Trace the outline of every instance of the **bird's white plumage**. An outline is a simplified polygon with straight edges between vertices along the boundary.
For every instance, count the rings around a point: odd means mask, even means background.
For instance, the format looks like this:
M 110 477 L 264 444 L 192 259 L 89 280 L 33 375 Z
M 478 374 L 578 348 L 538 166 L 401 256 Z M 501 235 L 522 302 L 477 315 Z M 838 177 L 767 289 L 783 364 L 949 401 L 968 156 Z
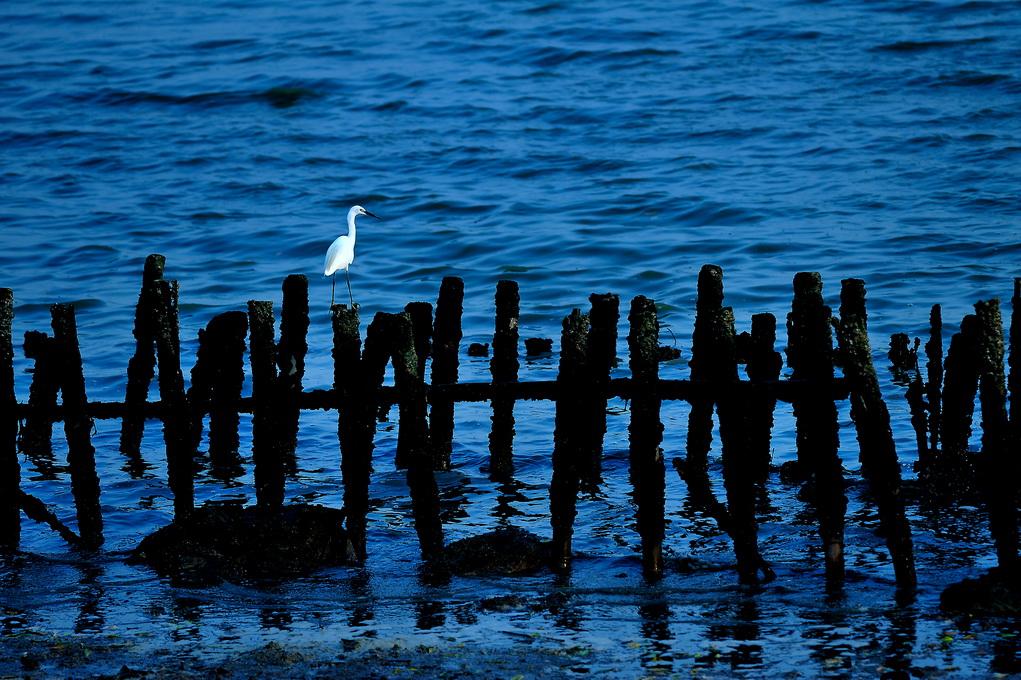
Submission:
M 379 219 L 377 216 L 360 206 L 354 205 L 348 212 L 347 219 L 348 233 L 337 238 L 328 249 L 324 265 L 324 276 L 333 276 L 333 283 L 331 289 L 331 308 L 333 304 L 336 280 L 335 273 L 340 270 L 345 270 L 352 307 L 354 307 L 353 293 L 351 292 L 349 268 L 354 259 L 354 254 L 356 238 L 356 216 L 366 215 Z

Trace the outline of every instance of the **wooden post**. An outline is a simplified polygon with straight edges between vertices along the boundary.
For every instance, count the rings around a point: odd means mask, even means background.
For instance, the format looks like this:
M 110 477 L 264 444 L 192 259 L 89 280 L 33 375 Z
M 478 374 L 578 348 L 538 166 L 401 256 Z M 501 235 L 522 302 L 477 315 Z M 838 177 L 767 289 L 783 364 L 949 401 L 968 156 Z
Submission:
M 652 393 L 634 397 L 631 406 L 631 421 L 629 427 L 631 476 L 634 483 L 638 530 L 641 537 L 643 572 L 648 579 L 655 579 L 661 576 L 663 568 L 662 545 L 665 534 L 665 469 L 662 448 L 663 427 L 660 417 L 661 399 Z M 655 302 L 643 296 L 638 296 L 633 299 L 629 316 L 630 329 L 628 340 L 630 359 L 629 366 L 636 386 L 651 391 L 659 381 L 658 365 L 659 329 Z
M 196 363 L 192 371 L 192 385 L 188 392 L 188 400 L 191 406 L 193 434 L 192 441 L 194 451 L 200 441 L 203 414 L 209 412 L 209 455 L 214 472 L 221 476 L 233 477 L 240 471 L 239 444 L 239 413 L 244 376 L 245 339 L 248 332 L 248 316 L 242 311 L 231 311 L 212 317 L 205 330 L 199 330 L 199 344 Z
M 405 307 L 405 311 L 411 319 L 418 365 L 418 377 L 424 380 L 425 376 L 425 368 L 431 352 L 431 343 L 433 328 L 433 307 L 431 303 L 425 302 L 410 302 Z
M 550 489 L 551 517 L 553 535 L 552 556 L 554 569 L 564 571 L 569 567 L 572 553 L 572 538 L 576 507 L 582 450 L 584 443 L 584 428 L 588 427 L 585 390 L 586 380 L 586 342 L 590 320 L 576 308 L 563 322 L 560 364 L 557 381 L 559 389 L 556 405 L 552 479 Z
M 749 398 L 747 419 L 749 428 L 748 439 L 751 472 L 756 482 L 764 485 L 769 476 L 771 461 L 771 434 L 776 401 L 775 395 L 768 393 L 756 393 Z M 776 338 L 776 319 L 774 315 L 766 313 L 752 315 L 751 341 L 747 366 L 747 373 L 752 385 L 779 380 L 783 364 L 782 356 L 774 349 Z
M 586 361 L 588 386 L 587 393 L 589 426 L 583 433 L 586 439 L 581 461 L 581 480 L 587 489 L 594 490 L 601 481 L 601 463 L 606 426 L 607 397 L 605 392 L 616 360 L 617 325 L 619 318 L 619 299 L 617 295 L 607 293 L 590 295 L 591 310 L 589 314 L 590 328 L 586 343 Z
M 457 277 L 443 277 L 437 303 L 433 337 L 432 384 L 437 385 L 457 383 L 459 360 L 458 353 L 462 335 L 461 320 L 463 311 L 464 281 Z M 429 418 L 430 426 L 429 437 L 432 447 L 434 469 L 449 470 L 454 426 L 454 402 L 446 399 L 433 399 Z
M 50 307 L 55 345 L 58 350 L 58 368 L 64 413 L 64 426 L 68 447 L 68 463 L 70 468 L 72 492 L 75 500 L 80 535 L 84 546 L 91 549 L 97 548 L 103 543 L 103 523 L 100 502 L 100 486 L 95 464 L 95 450 L 91 442 L 92 421 L 87 414 L 87 398 L 74 307 L 68 304 L 56 304 Z
M 813 476 L 815 491 L 815 505 L 819 516 L 820 534 L 824 550 L 827 579 L 833 584 L 842 582 L 844 573 L 844 518 L 846 502 L 841 464 L 838 454 L 839 443 L 837 410 L 832 398 L 825 393 L 834 376 L 831 328 L 831 310 L 823 301 L 821 276 L 814 272 L 802 272 L 795 275 L 792 310 L 788 317 L 788 364 L 793 368 L 793 379 L 813 381 L 820 387 L 793 402 L 797 431 L 796 437 L 799 466 Z
M 59 361 L 58 351 L 55 347 L 53 339 L 44 333 L 36 331 L 27 331 L 25 335 L 24 349 L 26 357 L 34 361 L 33 377 L 30 387 L 28 414 L 19 434 L 19 448 L 32 457 L 39 456 L 52 457 L 52 439 L 53 413 L 56 408 L 59 385 L 58 367 L 54 364 Z
M 191 415 L 186 396 L 180 358 L 180 333 L 178 311 L 178 282 L 161 280 L 154 282 L 154 303 L 152 309 L 152 320 L 158 358 L 158 382 L 162 406 L 163 429 L 166 449 L 169 484 L 174 496 L 175 519 L 187 519 L 194 507 L 194 450 L 192 446 Z
M 416 358 L 416 378 L 422 380 L 424 376 L 424 362 L 429 352 L 429 342 L 432 331 L 432 306 L 428 303 L 409 303 L 406 307 L 406 312 L 412 324 L 413 342 Z M 407 467 L 409 457 L 419 444 L 418 439 L 420 433 L 408 427 L 399 427 L 396 451 L 396 458 L 398 467 Z M 406 401 L 401 401 L 398 406 L 400 422 L 407 422 L 413 419 L 417 405 Z M 453 416 L 453 402 L 449 402 L 451 419 Z M 420 358 L 423 363 L 418 364 Z
M 15 392 L 13 360 L 14 353 L 13 346 L 12 324 L 14 315 L 14 305 L 13 290 L 0 287 L 0 552 L 16 550 L 20 542 L 20 468 L 17 455 L 17 436 L 18 432 L 17 403 Z
M 286 277 L 282 285 L 283 299 L 280 328 L 280 340 L 276 350 L 276 361 L 278 369 L 278 432 L 280 451 L 285 467 L 291 472 L 296 472 L 296 451 L 300 412 L 299 402 L 303 388 L 302 384 L 305 368 L 305 358 L 308 350 L 307 335 L 310 324 L 309 311 L 309 283 L 306 276 L 293 274 Z
M 938 496 L 964 497 L 975 493 L 976 475 L 973 461 L 967 449 L 972 430 L 974 403 L 978 386 L 979 372 L 977 360 L 979 330 L 976 315 L 966 315 L 962 321 L 960 332 L 952 335 L 945 363 L 945 369 L 940 436 L 942 448 L 930 467 L 921 469 L 920 474 L 931 491 Z
M 941 306 L 937 304 L 932 306 L 930 313 L 930 337 L 925 346 L 925 352 L 927 359 L 927 378 L 925 390 L 928 404 L 928 418 L 929 446 L 923 461 L 920 454 L 920 466 L 928 465 L 939 447 L 940 439 L 941 406 L 943 383 L 943 348 Z
M 1013 441 L 1015 446 L 1021 445 L 1021 278 L 1015 278 L 1013 294 L 1011 302 L 1012 308 L 1009 336 L 1010 340 L 1010 352 L 1008 361 L 1010 369 L 1008 385 L 1009 391 L 1009 420 L 1011 427 Z
M 271 511 L 279 511 L 284 499 L 284 463 L 280 443 L 277 380 L 274 358 L 274 318 L 272 302 L 250 300 L 248 304 L 250 336 L 250 349 L 252 369 L 252 389 L 255 406 L 253 421 L 253 456 L 256 493 L 258 506 Z
M 136 307 L 134 331 L 136 342 L 135 353 L 129 361 L 127 369 L 127 383 L 125 401 L 127 412 L 122 421 L 120 448 L 123 454 L 136 458 L 140 456 L 140 448 L 145 419 L 144 408 L 156 365 L 155 346 L 155 333 L 152 316 L 155 290 L 152 284 L 162 279 L 165 265 L 165 256 L 151 253 L 145 260 L 141 289 Z
M 885 537 L 893 562 L 897 585 L 903 589 L 914 589 L 917 584 L 914 563 L 912 539 L 902 495 L 901 474 L 887 407 L 883 400 L 877 375 L 872 360 L 867 328 L 864 281 L 857 279 L 842 280 L 840 320 L 836 330 L 844 373 L 850 384 L 851 415 L 856 427 L 862 471 L 878 504 L 881 532 Z
M 999 566 L 1010 571 L 1017 565 L 1019 542 L 1017 515 L 1017 503 L 1019 486 L 1016 453 L 1011 447 L 1007 406 L 1006 378 L 1004 372 L 1004 344 L 1002 320 L 998 298 L 975 303 L 978 326 L 978 346 L 979 390 L 982 418 L 982 467 L 990 520 L 990 528 L 995 540 Z
M 519 366 L 518 354 L 519 333 L 520 297 L 517 282 L 502 279 L 497 285 L 495 297 L 496 315 L 493 343 L 493 354 L 490 364 L 493 384 L 517 383 Z M 492 402 L 492 427 L 489 438 L 490 448 L 490 479 L 508 481 L 513 473 L 514 399 L 494 398 Z

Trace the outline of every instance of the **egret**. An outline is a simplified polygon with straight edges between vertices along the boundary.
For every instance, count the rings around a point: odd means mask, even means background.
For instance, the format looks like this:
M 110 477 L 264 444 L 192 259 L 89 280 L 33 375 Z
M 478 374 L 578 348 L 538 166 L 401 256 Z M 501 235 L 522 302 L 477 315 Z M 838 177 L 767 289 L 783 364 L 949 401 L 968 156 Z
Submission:
M 324 276 L 333 276 L 333 284 L 331 290 L 331 309 L 334 303 L 336 272 L 341 269 L 345 271 L 352 309 L 354 305 L 353 294 L 351 290 L 349 267 L 354 259 L 354 253 L 356 237 L 356 217 L 363 215 L 371 216 L 376 219 L 380 218 L 358 205 L 351 207 L 347 215 L 348 233 L 337 238 L 328 249 L 325 260 Z

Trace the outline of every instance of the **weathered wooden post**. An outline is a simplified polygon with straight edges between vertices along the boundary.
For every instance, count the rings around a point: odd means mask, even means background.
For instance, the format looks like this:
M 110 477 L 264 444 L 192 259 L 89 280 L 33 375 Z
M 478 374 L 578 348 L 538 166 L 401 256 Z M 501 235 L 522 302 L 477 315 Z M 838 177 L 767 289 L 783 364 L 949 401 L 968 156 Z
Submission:
M 253 456 L 256 493 L 258 506 L 271 511 L 279 510 L 284 501 L 284 462 L 281 448 L 279 425 L 279 398 L 276 371 L 274 363 L 274 318 L 272 302 L 250 300 L 248 304 L 250 337 L 250 350 L 252 369 L 252 392 L 255 403 L 253 421 Z
M 151 254 L 146 258 L 143 271 L 142 283 L 135 314 L 134 335 L 136 339 L 135 353 L 129 361 L 127 369 L 127 384 L 125 398 L 126 413 L 122 421 L 120 448 L 125 455 L 139 457 L 145 418 L 144 409 L 150 384 L 153 378 L 156 365 L 155 346 L 155 330 L 153 326 L 152 312 L 155 292 L 154 283 L 163 277 L 165 265 L 165 256 L 157 254 Z
M 27 331 L 25 335 L 24 349 L 26 357 L 34 361 L 33 377 L 30 387 L 28 412 L 19 435 L 19 448 L 31 456 L 52 457 L 52 438 L 53 414 L 56 409 L 59 386 L 59 378 L 55 364 L 59 359 L 53 340 L 45 333 L 37 331 Z
M 443 277 L 436 307 L 433 340 L 432 385 L 455 384 L 458 378 L 459 359 L 458 354 L 462 334 L 461 321 L 463 310 L 464 284 L 462 279 L 457 277 Z M 449 469 L 454 425 L 454 402 L 445 398 L 433 398 L 429 419 L 430 426 L 429 437 L 433 453 L 433 464 L 435 469 L 444 470 Z
M 1017 566 L 1019 542 L 1017 515 L 1017 505 L 1019 484 L 1017 476 L 1018 468 L 1016 453 L 1010 445 L 1010 433 L 1007 405 L 1006 378 L 1004 372 L 1004 345 L 1002 321 L 998 298 L 975 303 L 978 328 L 978 344 L 979 394 L 981 403 L 982 429 L 983 486 L 986 492 L 991 532 L 995 540 L 999 566 L 1007 571 Z
M 890 423 L 889 412 L 883 399 L 877 375 L 872 362 L 870 344 L 868 339 L 864 281 L 857 279 L 842 280 L 840 319 L 836 327 L 844 373 L 850 384 L 851 415 L 856 427 L 862 471 L 878 504 L 881 532 L 885 537 L 893 562 L 898 588 L 913 589 L 916 585 L 912 538 L 906 515 L 902 492 L 900 468 Z
M 103 523 L 100 502 L 100 486 L 95 464 L 95 450 L 91 442 L 92 419 L 87 415 L 87 398 L 74 307 L 68 304 L 56 304 L 51 306 L 51 313 L 54 342 L 57 349 L 61 392 L 64 411 L 64 426 L 68 447 L 68 463 L 70 468 L 72 492 L 75 502 L 80 535 L 84 546 L 91 549 L 97 548 L 103 543 Z
M 277 393 L 279 398 L 278 431 L 280 451 L 286 470 L 297 471 L 295 458 L 300 412 L 300 399 L 303 389 L 302 383 L 305 369 L 305 358 L 308 350 L 307 335 L 310 324 L 308 295 L 309 283 L 306 276 L 293 274 L 286 277 L 282 285 L 283 299 L 281 312 L 280 339 L 276 349 L 276 363 L 278 368 Z
M 412 325 L 413 341 L 416 357 L 416 377 L 424 380 L 424 362 L 430 352 L 430 339 L 432 332 L 432 306 L 428 303 L 419 302 L 406 304 L 406 312 Z M 408 427 L 399 427 L 396 454 L 397 466 L 407 468 L 409 457 L 418 445 L 418 432 Z M 402 400 L 398 405 L 399 417 L 402 423 L 414 418 L 414 410 L 418 405 Z M 450 402 L 450 415 L 453 416 L 453 402 Z
M 933 465 L 920 469 L 920 475 L 937 496 L 967 496 L 975 492 L 976 474 L 972 459 L 967 449 L 972 430 L 975 397 L 978 389 L 979 371 L 977 360 L 979 329 L 976 315 L 966 315 L 962 321 L 960 332 L 952 335 L 945 363 L 945 369 L 940 436 L 942 446 L 938 458 L 934 458 Z
M 193 448 L 197 448 L 200 440 L 203 413 L 209 412 L 209 456 L 215 472 L 233 474 L 240 468 L 238 427 L 240 418 L 239 413 L 244 376 L 244 355 L 248 330 L 248 318 L 246 312 L 232 311 L 220 314 L 212 318 L 205 329 L 199 331 L 199 343 L 196 363 L 192 371 L 192 385 L 188 392 L 188 401 L 192 410 Z
M 928 464 L 939 447 L 940 442 L 941 416 L 942 409 L 941 405 L 943 384 L 943 350 L 941 306 L 937 304 L 932 306 L 930 313 L 930 337 L 925 346 L 925 352 L 927 359 L 927 370 L 926 393 L 929 415 L 928 419 L 929 449 L 925 457 L 926 462 L 920 465 Z
M 502 279 L 497 285 L 495 296 L 496 315 L 493 342 L 493 354 L 490 365 L 493 384 L 503 384 L 517 382 L 519 366 L 518 357 L 520 298 L 517 282 Z M 494 398 L 492 402 L 492 428 L 489 436 L 490 450 L 489 474 L 491 479 L 505 481 L 513 475 L 514 399 Z
M 846 501 L 841 464 L 838 454 L 839 439 L 837 410 L 829 386 L 834 377 L 830 308 L 823 301 L 821 276 L 814 272 L 802 272 L 795 275 L 792 310 L 788 316 L 788 363 L 793 369 L 793 380 L 809 381 L 813 386 L 793 402 L 797 430 L 796 439 L 799 467 L 813 475 L 815 504 L 819 517 L 820 533 L 824 550 L 827 579 L 834 583 L 842 581 L 844 573 L 844 520 Z
M 0 551 L 16 550 L 20 542 L 20 468 L 17 456 L 18 421 L 14 379 L 12 322 L 14 317 L 13 290 L 0 287 Z
M 563 322 L 563 326 L 556 407 L 552 479 L 550 489 L 551 519 L 553 534 L 552 557 L 554 570 L 564 571 L 569 567 L 572 553 L 572 540 L 580 473 L 587 413 L 585 388 L 586 384 L 586 342 L 590 320 L 576 308 Z
M 607 293 L 590 295 L 591 309 L 589 315 L 590 327 L 586 343 L 586 361 L 588 386 L 587 393 L 589 426 L 584 433 L 586 440 L 581 461 L 581 480 L 587 489 L 595 489 L 601 481 L 601 469 L 603 445 L 606 429 L 607 388 L 612 370 L 616 362 L 617 325 L 619 318 L 619 296 Z
M 629 365 L 636 390 L 631 407 L 631 420 L 629 427 L 631 476 L 634 482 L 638 530 L 641 537 L 643 572 L 647 578 L 654 579 L 661 576 L 663 568 L 662 545 L 665 535 L 665 468 L 661 446 L 663 427 L 660 417 L 661 398 L 654 392 L 659 382 L 658 363 L 659 331 L 655 302 L 641 295 L 633 299 L 629 316 L 630 329 L 628 340 L 630 359 Z
M 162 413 L 168 472 L 168 481 L 174 497 L 175 519 L 186 519 L 194 507 L 194 450 L 192 446 L 191 415 L 186 396 L 180 358 L 180 332 L 178 310 L 178 281 L 154 281 L 154 300 L 151 319 L 155 338 L 158 363 L 158 382 L 162 406 Z
M 431 354 L 431 346 L 433 327 L 433 305 L 428 302 L 410 302 L 405 307 L 405 311 L 409 316 L 412 323 L 418 366 L 419 377 L 424 380 L 426 364 Z
M 1010 370 L 1008 383 L 1010 404 L 1009 411 L 1009 421 L 1011 425 L 1012 435 L 1015 447 L 1021 443 L 1021 278 L 1015 278 L 1013 291 L 1011 321 L 1009 334 L 1010 342 L 1009 364 Z
M 776 400 L 775 394 L 769 392 L 753 392 L 749 398 L 747 419 L 748 439 L 751 473 L 757 483 L 764 484 L 768 480 L 771 462 L 771 438 Z M 747 373 L 750 381 L 754 386 L 779 379 L 783 364 L 782 356 L 774 348 L 776 340 L 776 319 L 774 315 L 767 313 L 752 315 L 751 339 L 747 367 Z

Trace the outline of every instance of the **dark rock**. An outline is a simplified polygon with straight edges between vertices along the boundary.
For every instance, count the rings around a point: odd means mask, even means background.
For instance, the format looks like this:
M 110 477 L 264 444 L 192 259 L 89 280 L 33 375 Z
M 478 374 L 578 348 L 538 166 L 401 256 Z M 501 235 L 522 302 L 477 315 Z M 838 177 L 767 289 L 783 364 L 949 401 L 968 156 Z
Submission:
M 178 585 L 191 586 L 211 585 L 226 581 L 276 580 L 303 575 L 324 567 L 347 563 L 347 535 L 342 526 L 344 511 L 319 506 L 303 505 L 284 506 L 279 512 L 268 512 L 255 507 L 233 505 L 212 505 L 196 508 L 185 521 L 176 521 L 146 537 L 129 557 L 129 563 L 146 564 Z
M 552 353 L 553 340 L 550 338 L 527 338 L 525 341 L 526 356 L 533 357 Z
M 941 595 L 940 600 L 941 607 L 944 611 L 970 614 L 974 615 L 1013 616 L 1021 615 L 1021 567 L 1016 566 L 1012 569 L 994 568 L 987 573 L 977 578 L 964 580 L 946 588 Z
M 680 359 L 681 357 L 681 350 L 676 347 L 662 345 L 658 347 L 657 358 L 658 362 L 665 362 Z
M 472 357 L 488 357 L 489 353 L 489 343 L 470 343 L 468 350 L 468 355 Z
M 441 557 L 442 564 L 450 573 L 462 575 L 513 575 L 534 573 L 546 567 L 550 558 L 550 543 L 541 540 L 533 534 L 520 528 L 513 527 L 498 529 L 492 532 L 456 541 L 446 546 Z

